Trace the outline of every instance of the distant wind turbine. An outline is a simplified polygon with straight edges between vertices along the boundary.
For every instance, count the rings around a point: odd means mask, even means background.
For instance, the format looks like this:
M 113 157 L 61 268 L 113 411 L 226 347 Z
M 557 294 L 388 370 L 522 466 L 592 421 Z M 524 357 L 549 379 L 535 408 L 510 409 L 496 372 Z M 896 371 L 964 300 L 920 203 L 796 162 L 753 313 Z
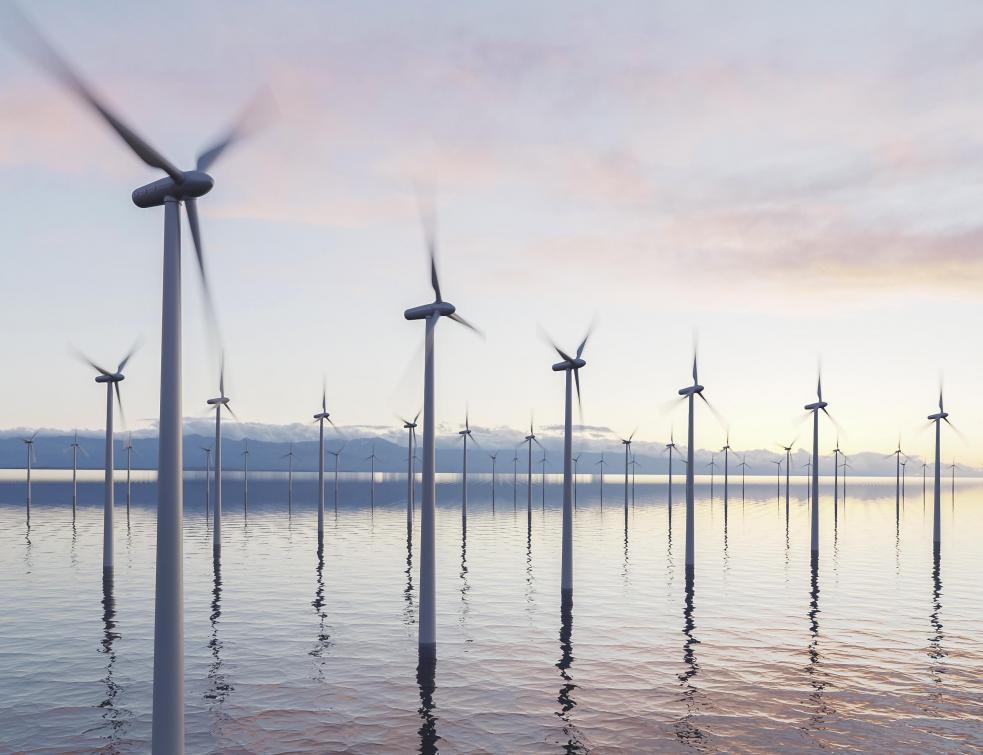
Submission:
M 542 500 L 541 505 L 543 511 L 545 511 L 545 502 L 546 482 L 545 477 L 546 471 L 546 467 L 548 464 L 547 454 L 545 449 L 543 449 L 543 456 L 540 462 L 541 468 L 541 496 Z
M 128 432 L 127 439 L 127 444 L 124 450 L 126 451 L 126 507 L 127 517 L 129 517 L 131 498 L 131 472 L 132 468 L 131 461 L 131 456 L 134 449 L 132 445 L 132 438 Z
M 724 502 L 725 520 L 728 507 L 729 495 L 729 453 L 731 449 L 729 441 L 729 430 L 726 435 L 725 445 L 721 449 L 724 454 Z
M 688 407 L 687 465 L 686 472 L 686 552 L 685 565 L 688 578 L 692 578 L 695 567 L 695 521 L 694 456 L 695 451 L 694 444 L 694 398 L 698 397 L 714 412 L 713 408 L 703 394 L 704 386 L 699 383 L 697 357 L 694 350 L 692 375 L 694 384 L 679 389 L 678 393 L 687 401 Z
M 463 441 L 462 478 L 462 521 L 466 524 L 467 517 L 468 495 L 467 475 L 468 469 L 468 440 L 473 438 L 472 432 L 469 426 L 469 413 L 466 409 L 465 428 L 457 433 Z
M 75 430 L 74 441 L 69 445 L 72 449 L 72 504 L 73 522 L 75 522 L 77 502 L 77 485 L 78 457 L 79 452 L 85 453 L 78 441 L 78 432 Z
M 243 439 L 244 448 L 241 454 L 243 461 L 243 471 L 244 487 L 243 491 L 244 497 L 243 501 L 244 505 L 244 517 L 246 516 L 248 507 L 248 458 L 250 454 L 248 446 L 248 439 Z
M 783 458 L 778 460 L 771 460 L 771 463 L 776 464 L 776 481 L 777 499 L 780 503 L 781 493 L 781 470 L 784 462 Z
M 371 449 L 371 453 L 365 460 L 370 461 L 370 505 L 374 511 L 374 494 L 375 472 L 375 461 L 377 457 L 375 453 L 375 442 L 372 440 Z
M 333 504 L 334 510 L 337 516 L 339 497 L 339 462 L 340 456 L 345 446 L 344 442 L 338 449 L 337 451 L 332 451 L 328 450 L 327 453 L 334 456 L 334 467 Z
M 951 474 L 951 500 L 954 506 L 955 477 L 955 472 L 957 468 L 957 465 L 953 459 L 953 463 L 949 466 Z
M 807 488 L 806 492 L 807 494 L 806 499 L 807 505 L 811 505 L 811 495 L 810 484 L 809 480 L 811 479 L 810 470 L 812 465 L 811 461 L 807 461 L 801 468 L 806 469 L 807 475 Z
M 715 470 L 718 465 L 715 460 L 715 455 L 711 453 L 711 461 L 704 466 L 710 469 L 710 474 L 711 478 L 710 485 L 710 493 L 711 501 L 713 500 L 714 494 Z
M 624 473 L 624 510 L 626 525 L 627 527 L 628 515 L 629 491 L 629 484 L 630 480 L 629 475 L 630 452 L 633 437 L 636 431 L 634 431 L 626 438 L 622 438 L 621 441 L 624 447 L 625 454 Z
M 497 458 L 498 452 L 488 455 L 492 462 L 492 481 L 491 485 L 492 491 L 492 512 L 495 512 L 496 497 L 497 471 L 496 467 L 497 465 Z
M 292 514 L 292 479 L 294 459 L 296 455 L 294 451 L 294 445 L 292 440 L 289 444 L 289 451 L 280 458 L 288 458 L 288 516 Z
M 632 506 L 634 509 L 635 499 L 635 482 L 636 468 L 641 465 L 637 460 L 634 454 L 632 454 L 632 458 L 630 463 L 631 471 L 631 492 Z
M 839 446 L 839 438 L 837 437 L 835 449 L 833 449 L 834 457 L 834 517 L 838 511 L 839 493 L 839 467 L 840 469 L 839 457 L 842 452 Z
M 324 532 L 324 422 L 326 421 L 334 427 L 334 425 L 326 408 L 326 381 L 322 379 L 322 404 L 321 411 L 312 416 L 314 420 L 319 426 L 318 480 L 318 510 L 317 525 L 318 545 L 317 552 L 319 557 L 323 554 Z
M 797 438 L 787 445 L 781 445 L 785 452 L 785 457 L 786 485 L 785 492 L 786 514 L 786 520 L 788 520 L 790 515 L 790 470 L 792 465 L 791 460 L 791 452 L 796 442 Z
M 415 445 L 415 433 L 420 414 L 419 410 L 412 420 L 413 421 L 401 418 L 403 425 L 403 429 L 407 430 L 408 434 L 407 438 L 408 442 L 407 461 L 407 530 L 410 535 L 412 532 L 413 512 L 415 492 L 414 445 Z
M 742 504 L 745 499 L 745 475 L 748 465 L 746 462 L 746 454 L 742 455 L 742 462 L 738 465 L 741 470 L 741 482 Z
M 674 435 L 671 430 L 670 443 L 666 444 L 665 448 L 668 453 L 668 511 L 671 520 L 672 504 L 673 480 L 672 474 L 672 467 L 673 453 L 679 451 L 674 441 Z
M 819 485 L 818 481 L 819 463 L 819 416 L 820 412 L 824 413 L 833 421 L 827 409 L 828 402 L 824 401 L 822 396 L 821 373 L 817 381 L 817 401 L 806 405 L 804 409 L 813 414 L 813 447 L 811 467 L 811 495 L 812 505 L 811 528 L 811 552 L 814 558 L 818 558 L 819 550 Z
M 31 504 L 32 496 L 31 476 L 33 463 L 35 462 L 36 458 L 34 447 L 35 441 L 40 431 L 36 431 L 30 438 L 21 439 L 26 446 L 27 457 L 26 474 L 27 489 L 26 500 L 26 504 L 27 522 L 30 523 Z
M 448 317 L 477 332 L 475 328 L 457 313 L 454 305 L 442 299 L 436 266 L 436 245 L 435 220 L 432 213 L 423 212 L 423 222 L 430 259 L 431 283 L 435 297 L 434 302 L 408 309 L 403 313 L 406 320 L 424 320 L 426 325 L 425 338 L 423 470 L 423 501 L 421 509 L 421 537 L 419 611 L 419 652 L 424 658 L 434 659 L 436 650 L 435 482 L 435 395 L 434 383 L 435 329 L 440 317 Z
M 578 469 L 579 459 L 582 454 L 579 454 L 572 458 L 573 468 L 573 497 L 574 511 L 577 507 Z
M 564 425 L 562 525 L 561 572 L 561 598 L 568 601 L 572 598 L 573 580 L 573 540 L 572 533 L 573 511 L 572 489 L 574 481 L 572 449 L 573 439 L 572 408 L 574 383 L 579 407 L 581 402 L 579 372 L 587 364 L 582 355 L 590 334 L 590 328 L 572 357 L 554 343 L 551 344 L 562 360 L 552 365 L 553 372 L 563 372 L 565 380 L 564 397 Z
M 220 362 L 219 389 L 219 396 L 207 400 L 207 404 L 215 408 L 215 437 L 214 441 L 215 457 L 215 493 L 213 535 L 213 559 L 220 559 L 222 541 L 221 534 L 222 512 L 222 480 L 223 474 L 222 451 L 222 412 L 223 408 L 235 419 L 235 414 L 229 405 L 230 399 L 224 392 L 224 354 Z
M 896 511 L 899 516 L 901 501 L 901 458 L 903 455 L 907 459 L 901 448 L 901 438 L 899 434 L 897 449 L 886 457 L 888 458 L 894 456 L 896 460 Z
M 533 427 L 533 422 L 531 417 L 529 434 L 525 437 L 524 442 L 528 445 L 527 472 L 527 514 L 528 526 L 531 527 L 531 510 L 532 482 L 533 465 L 532 456 L 532 444 L 534 443 L 543 449 L 542 445 L 538 440 L 535 435 Z
M 595 465 L 599 465 L 600 467 L 599 485 L 600 491 L 600 504 L 602 510 L 603 508 L 603 498 L 604 470 L 605 461 L 604 457 L 604 453 L 602 451 L 599 461 L 595 462 Z
M 517 466 L 519 459 L 518 454 L 518 450 L 517 446 L 514 450 L 513 463 L 513 508 L 515 512 L 517 508 Z
M 106 409 L 104 495 L 103 548 L 103 573 L 112 572 L 114 568 L 114 433 L 113 429 L 114 411 L 114 398 L 119 407 L 122 421 L 123 415 L 119 383 L 125 379 L 123 371 L 135 350 L 135 345 L 120 361 L 115 371 L 111 372 L 95 363 L 83 355 L 78 355 L 98 373 L 94 381 L 106 385 Z
M 939 549 L 941 542 L 941 425 L 943 421 L 952 427 L 952 423 L 948 420 L 949 415 L 944 409 L 942 388 L 940 386 L 938 407 L 939 411 L 928 416 L 927 419 L 935 425 L 935 450 L 934 473 L 934 512 L 933 541 L 935 548 Z M 954 477 L 953 479 L 953 496 L 954 494 Z
M 206 475 L 205 484 L 205 507 L 206 519 L 209 513 L 210 483 L 211 453 L 212 449 L 207 447 L 200 447 L 205 455 L 205 471 Z

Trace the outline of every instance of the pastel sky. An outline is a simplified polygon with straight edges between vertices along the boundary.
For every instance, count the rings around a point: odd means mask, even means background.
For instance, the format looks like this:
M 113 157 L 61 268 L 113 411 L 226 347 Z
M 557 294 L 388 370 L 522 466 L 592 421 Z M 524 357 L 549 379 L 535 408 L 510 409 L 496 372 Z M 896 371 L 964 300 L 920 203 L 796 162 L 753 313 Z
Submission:
M 474 425 L 522 427 L 533 410 L 539 423 L 556 424 L 562 417 L 562 378 L 549 370 L 554 357 L 539 335 L 540 325 L 572 349 L 594 316 L 598 320 L 583 373 L 584 421 L 654 441 L 684 430 L 683 412 L 666 406 L 689 378 L 693 333 L 699 333 L 702 383 L 730 426 L 734 446 L 762 448 L 798 435 L 802 404 L 814 399 L 817 361 L 822 358 L 825 396 L 851 450 L 891 450 L 899 435 L 914 454 L 928 451 L 931 435 L 918 429 L 935 405 L 940 372 L 945 374 L 947 405 L 966 440 L 948 439 L 946 453 L 972 464 L 983 451 L 983 364 L 979 343 L 983 253 L 983 6 L 976 2 L 484 3 L 171 2 L 158 4 L 30 2 L 29 13 L 105 98 L 159 149 L 184 168 L 259 88 L 268 87 L 277 106 L 268 126 L 214 165 L 215 189 L 200 202 L 206 250 L 227 347 L 230 393 L 241 417 L 266 424 L 305 421 L 319 406 L 322 374 L 339 424 L 387 425 L 420 407 L 423 326 L 403 320 L 403 309 L 431 299 L 414 194 L 420 184 L 436 189 L 444 295 L 487 333 L 483 341 L 451 321 L 438 327 L 438 417 L 450 429 L 470 410 Z M 131 426 L 149 426 L 157 414 L 162 212 L 133 206 L 131 189 L 158 177 L 70 95 L 6 45 L 0 47 L 0 183 L 6 265 L 0 287 L 5 316 L 0 426 L 99 428 L 103 421 L 103 394 L 69 346 L 112 365 L 140 337 L 144 338 L 122 387 Z M 185 415 L 200 414 L 217 381 L 217 358 L 208 349 L 190 246 L 185 249 Z M 700 447 L 720 446 L 725 430 L 703 411 L 697 436 Z

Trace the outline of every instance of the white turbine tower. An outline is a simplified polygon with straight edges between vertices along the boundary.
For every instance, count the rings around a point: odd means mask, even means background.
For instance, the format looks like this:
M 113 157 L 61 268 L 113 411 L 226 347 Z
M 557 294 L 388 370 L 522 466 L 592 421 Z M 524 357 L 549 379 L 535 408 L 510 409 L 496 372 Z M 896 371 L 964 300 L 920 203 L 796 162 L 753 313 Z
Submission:
M 82 359 L 98 372 L 95 381 L 106 385 L 106 418 L 105 441 L 103 549 L 103 568 L 104 574 L 113 572 L 114 566 L 114 433 L 113 429 L 114 415 L 114 398 L 119 407 L 122 421 L 123 415 L 119 383 L 124 379 L 123 371 L 135 350 L 135 345 L 123 358 L 114 372 L 105 369 L 83 355 L 80 355 Z
M 600 466 L 599 479 L 600 506 L 603 511 L 603 501 L 604 467 L 605 463 L 604 453 L 602 452 L 599 460 L 594 464 Z
M 678 393 L 686 399 L 688 404 L 687 466 L 686 467 L 686 555 L 685 564 L 688 579 L 693 576 L 695 565 L 695 501 L 694 478 L 694 403 L 695 397 L 699 397 L 713 413 L 713 408 L 703 394 L 704 386 L 699 383 L 697 357 L 694 352 L 692 375 L 694 384 L 679 389 Z
M 75 430 L 74 440 L 70 445 L 72 452 L 72 504 L 73 522 L 75 521 L 77 504 L 77 487 L 78 455 L 79 452 L 85 453 L 78 441 L 78 434 Z
M 524 441 L 528 446 L 527 469 L 527 517 L 528 527 L 531 527 L 531 516 L 532 476 L 533 472 L 532 449 L 532 444 L 534 443 L 544 450 L 545 450 L 536 437 L 533 427 L 533 421 L 531 417 L 529 434 L 525 436 Z
M 248 511 L 248 458 L 250 454 L 248 446 L 248 439 L 243 439 L 244 448 L 240 455 L 243 457 L 243 471 L 244 487 L 243 491 L 244 495 L 244 519 L 247 515 Z
M 672 506 L 673 474 L 672 460 L 674 452 L 678 453 L 678 448 L 674 441 L 674 434 L 671 429 L 670 443 L 665 445 L 665 450 L 668 454 L 668 485 L 667 489 L 668 499 L 668 513 L 671 520 Z
M 205 506 L 206 520 L 209 513 L 210 503 L 210 489 L 211 483 L 210 479 L 211 459 L 212 448 L 202 446 L 201 449 L 205 455 L 205 471 L 206 475 L 205 484 Z
M 289 451 L 280 458 L 288 458 L 288 516 L 292 515 L 292 480 L 294 457 L 296 456 L 292 440 L 289 444 Z
M 723 446 L 721 450 L 724 454 L 724 503 L 725 521 L 727 516 L 729 497 L 729 453 L 731 449 L 729 441 L 729 430 L 726 435 L 725 445 Z
M 180 753 L 184 751 L 183 641 L 182 442 L 181 278 L 180 205 L 184 203 L 203 285 L 210 320 L 214 328 L 215 318 L 206 278 L 196 200 L 213 189 L 213 178 L 206 172 L 227 147 L 245 135 L 245 119 L 200 155 L 194 170 L 181 171 L 110 111 L 86 84 L 24 17 L 7 12 L 15 17 L 16 40 L 24 52 L 94 110 L 146 165 L 163 171 L 168 176 L 136 189 L 132 194 L 133 203 L 142 208 L 164 207 L 164 232 L 158 484 L 154 650 L 154 683 L 152 725 L 152 747 L 155 752 Z
M 934 509 L 933 542 L 935 548 L 939 550 L 941 542 L 941 427 L 942 421 L 953 427 L 948 418 L 949 414 L 944 410 L 943 393 L 940 386 L 938 407 L 939 411 L 928 416 L 928 420 L 935 425 L 935 450 L 934 473 Z
M 573 466 L 573 491 L 574 511 L 577 507 L 578 479 L 578 467 L 580 456 L 583 454 L 579 454 L 572 458 Z
M 336 516 L 338 511 L 339 491 L 339 462 L 340 456 L 344 448 L 345 444 L 344 442 L 338 449 L 337 451 L 328 451 L 326 452 L 334 457 L 334 479 L 333 502 L 333 506 Z
M 27 485 L 26 500 L 26 505 L 27 523 L 30 524 L 30 519 L 32 495 L 31 475 L 33 463 L 36 461 L 36 454 L 34 448 L 35 441 L 40 431 L 36 431 L 33 435 L 28 438 L 21 439 L 26 446 L 27 463 L 26 466 L 26 481 Z
M 219 389 L 219 396 L 207 400 L 207 404 L 215 407 L 215 437 L 214 441 L 215 461 L 215 493 L 213 535 L 213 560 L 220 559 L 222 543 L 221 527 L 222 523 L 222 478 L 223 474 L 222 451 L 222 413 L 223 407 L 231 416 L 236 417 L 229 404 L 230 398 L 224 393 L 224 356 L 220 364 Z
M 414 451 L 415 439 L 415 433 L 420 413 L 419 410 L 412 421 L 401 418 L 404 427 L 408 432 L 407 471 L 407 530 L 408 534 L 412 534 L 412 529 L 415 487 Z
M 515 513 L 517 507 L 517 466 L 519 459 L 518 454 L 518 450 L 517 446 L 514 450 L 513 463 L 513 508 Z
M 467 472 L 468 474 L 468 440 L 473 438 L 472 432 L 469 426 L 469 413 L 466 409 L 465 428 L 457 433 L 463 441 L 462 480 L 462 522 L 466 527 L 467 517 L 468 495 Z
M 630 456 L 632 440 L 636 430 L 631 433 L 627 438 L 620 439 L 624 447 L 625 453 L 624 476 L 624 514 L 626 527 L 627 527 L 628 517 L 629 491 L 630 480 L 629 476 Z
M 806 405 L 804 409 L 812 414 L 813 422 L 813 444 L 811 466 L 811 546 L 812 559 L 818 558 L 819 552 L 819 418 L 820 412 L 825 413 L 830 420 L 836 425 L 827 409 L 828 403 L 823 400 L 822 394 L 821 373 L 817 380 L 817 401 Z
M 475 328 L 457 313 L 454 305 L 442 299 L 436 266 L 435 220 L 432 213 L 423 212 L 424 229 L 430 258 L 431 283 L 435 297 L 433 302 L 408 309 L 403 313 L 406 320 L 425 320 L 425 332 L 423 465 L 422 478 L 423 500 L 421 510 L 421 535 L 418 650 L 423 658 L 434 659 L 436 651 L 435 522 L 435 395 L 434 377 L 435 345 L 434 332 L 440 317 L 447 317 L 477 332 Z
M 131 474 L 132 470 L 131 459 L 133 449 L 131 436 L 128 432 L 127 439 L 127 445 L 125 446 L 126 456 L 126 507 L 127 517 L 129 521 L 129 517 L 131 498 Z
M 322 380 L 322 404 L 321 411 L 313 416 L 314 421 L 319 425 L 318 479 L 318 503 L 317 532 L 318 542 L 317 553 L 320 558 L 323 553 L 324 523 L 324 422 L 326 421 L 334 427 L 334 425 L 326 408 L 326 382 Z M 337 469 L 337 455 L 336 457 L 336 471 Z
M 581 401 L 579 371 L 587 363 L 581 356 L 591 333 L 590 329 L 578 346 L 573 358 L 552 342 L 552 346 L 562 360 L 552 365 L 552 371 L 565 373 L 563 477 L 562 524 L 561 568 L 561 599 L 570 602 L 573 588 L 573 540 L 572 536 L 573 506 L 572 492 L 573 478 L 572 437 L 573 433 L 572 416 L 573 384 L 576 385 L 578 407 Z
M 837 437 L 835 449 L 833 449 L 834 457 L 834 515 L 836 515 L 838 511 L 839 493 L 839 467 L 840 469 L 839 457 L 842 452 L 839 446 L 839 438 Z
M 743 454 L 741 463 L 737 466 L 741 469 L 741 482 L 742 504 L 744 503 L 745 497 L 745 477 L 746 471 L 749 465 L 746 462 L 746 454 Z
M 491 483 L 492 499 L 492 512 L 495 513 L 496 497 L 497 475 L 497 458 L 499 451 L 493 454 L 489 454 L 492 464 L 492 479 Z
M 371 446 L 371 453 L 365 460 L 370 462 L 370 505 L 374 511 L 374 494 L 375 472 L 375 461 L 377 457 L 375 453 L 375 441 L 372 441 Z

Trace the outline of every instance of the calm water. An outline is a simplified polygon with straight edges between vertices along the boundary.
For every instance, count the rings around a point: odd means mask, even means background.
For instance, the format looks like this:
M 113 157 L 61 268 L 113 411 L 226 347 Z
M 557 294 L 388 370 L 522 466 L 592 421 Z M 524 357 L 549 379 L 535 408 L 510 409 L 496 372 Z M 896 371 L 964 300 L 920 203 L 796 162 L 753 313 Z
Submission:
M 510 475 L 498 489 L 494 514 L 488 480 L 472 481 L 466 538 L 462 531 L 459 484 L 452 480 L 438 486 L 438 659 L 435 668 L 417 669 L 415 618 L 418 536 L 408 549 L 402 482 L 377 483 L 374 511 L 364 481 L 345 481 L 337 515 L 330 490 L 324 565 L 317 563 L 313 482 L 296 483 L 292 517 L 287 515 L 285 482 L 273 477 L 250 482 L 250 509 L 244 517 L 241 481 L 226 482 L 223 562 L 214 570 L 201 481 L 186 484 L 185 565 L 187 743 L 189 752 L 478 752 L 803 751 L 837 749 L 889 752 L 978 751 L 983 747 L 983 588 L 979 576 L 983 488 L 966 484 L 945 495 L 941 559 L 933 559 L 930 504 L 923 507 L 920 484 L 910 484 L 901 520 L 896 520 L 893 485 L 850 480 L 849 498 L 834 517 L 831 488 L 822 491 L 822 552 L 817 572 L 811 569 L 805 483 L 794 484 L 788 524 L 773 479 L 749 486 L 746 503 L 734 487 L 726 516 L 718 478 L 714 500 L 702 486 L 697 513 L 697 567 L 692 592 L 684 580 L 682 486 L 676 489 L 671 528 L 664 484 L 639 480 L 625 530 L 622 487 L 608 481 L 601 507 L 597 482 L 579 484 L 575 532 L 575 597 L 571 611 L 561 611 L 559 593 L 560 487 L 548 484 L 544 512 L 537 484 L 529 533 L 523 485 L 514 511 Z M 117 491 L 117 571 L 113 586 L 103 585 L 101 565 L 101 484 L 86 481 L 74 528 L 68 486 L 58 479 L 35 484 L 30 530 L 24 525 L 23 484 L 8 477 L 0 483 L 0 751 L 147 751 L 150 730 L 155 522 L 152 481 L 137 482 L 128 522 L 122 486 Z

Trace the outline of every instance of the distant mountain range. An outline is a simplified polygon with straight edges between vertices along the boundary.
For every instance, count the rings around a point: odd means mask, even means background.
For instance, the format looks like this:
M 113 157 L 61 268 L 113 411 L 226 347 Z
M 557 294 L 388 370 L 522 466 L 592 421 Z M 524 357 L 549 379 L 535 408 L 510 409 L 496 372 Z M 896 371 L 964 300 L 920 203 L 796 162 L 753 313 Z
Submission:
M 250 470 L 261 471 L 286 470 L 292 443 L 295 471 L 316 471 L 318 443 L 310 426 L 237 425 L 231 422 L 223 438 L 223 468 L 242 469 L 242 453 L 248 442 Z M 406 432 L 384 428 L 344 427 L 326 443 L 326 451 L 343 447 L 339 469 L 350 472 L 369 471 L 374 451 L 376 472 L 405 472 L 407 463 Z M 500 474 L 512 475 L 514 455 L 518 454 L 517 468 L 520 474 L 526 470 L 529 454 L 522 444 L 522 433 L 508 428 L 473 428 L 479 444 L 469 446 L 469 472 L 492 472 L 491 453 L 498 453 L 497 469 Z M 620 475 L 624 473 L 624 446 L 604 428 L 589 428 L 577 436 L 578 472 L 598 474 L 603 453 L 605 474 Z M 35 441 L 35 468 L 70 468 L 73 434 L 62 430 L 41 430 Z M 212 446 L 214 439 L 209 422 L 189 418 L 185 423 L 184 468 L 191 470 L 204 470 L 205 453 L 200 449 Z M 562 473 L 562 441 L 555 427 L 539 430 L 542 447 L 533 446 L 533 470 L 538 473 L 545 450 L 548 474 Z M 895 459 L 876 452 L 860 452 L 849 456 L 850 476 L 895 476 Z M 638 474 L 666 474 L 669 466 L 664 443 L 638 441 L 633 445 Z M 758 449 L 730 454 L 731 474 L 738 477 L 740 459 L 746 457 L 749 475 L 775 475 L 780 452 Z M 442 428 L 437 440 L 436 471 L 459 472 L 462 464 L 461 444 L 454 428 Z M 0 468 L 14 469 L 25 468 L 27 447 L 21 439 L 31 434 L 25 430 L 0 431 Z M 134 469 L 155 469 L 157 461 L 157 436 L 151 429 L 133 432 L 131 462 Z M 101 433 L 90 431 L 79 434 L 79 468 L 96 469 L 104 467 L 104 440 Z M 716 459 L 716 474 L 723 475 L 723 454 L 700 449 L 694 457 L 698 473 L 709 474 L 711 458 Z M 800 448 L 792 456 L 792 476 L 804 476 L 810 455 Z M 126 467 L 126 436 L 117 434 L 115 452 L 117 469 Z M 909 481 L 921 478 L 923 458 L 912 457 L 906 468 Z M 983 476 L 983 469 L 959 465 L 958 476 Z M 821 466 L 824 474 L 832 474 L 832 455 L 823 456 Z M 677 455 L 673 463 L 674 474 L 682 474 L 685 466 Z M 326 455 L 326 469 L 333 469 L 333 457 Z M 951 474 L 947 465 L 943 474 Z M 926 472 L 931 477 L 931 463 Z

